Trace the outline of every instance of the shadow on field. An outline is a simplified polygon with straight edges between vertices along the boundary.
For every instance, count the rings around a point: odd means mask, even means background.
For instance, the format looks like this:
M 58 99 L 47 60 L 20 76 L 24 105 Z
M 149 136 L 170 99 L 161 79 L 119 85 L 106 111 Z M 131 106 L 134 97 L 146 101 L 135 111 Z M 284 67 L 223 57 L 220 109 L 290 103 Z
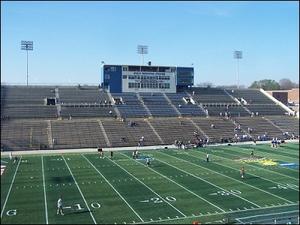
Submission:
M 58 176 L 56 177 L 51 177 L 51 180 L 55 182 L 56 183 L 74 183 L 74 181 L 72 177 L 73 176 Z
M 261 177 L 255 176 L 249 176 L 248 175 L 247 180 L 254 179 L 259 179 Z
M 87 210 L 84 210 L 80 211 L 75 211 L 67 214 L 77 214 L 88 213 L 91 211 Z

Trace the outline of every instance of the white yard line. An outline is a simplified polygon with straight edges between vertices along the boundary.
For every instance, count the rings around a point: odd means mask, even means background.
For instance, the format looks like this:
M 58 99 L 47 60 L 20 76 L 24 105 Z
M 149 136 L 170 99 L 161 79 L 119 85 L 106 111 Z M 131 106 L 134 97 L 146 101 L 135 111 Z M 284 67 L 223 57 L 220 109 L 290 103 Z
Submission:
M 186 160 L 180 159 L 176 157 L 163 153 L 160 154 L 165 154 L 165 155 L 173 157 L 177 159 L 188 163 L 198 167 L 206 169 L 223 176 L 228 178 L 232 180 L 234 180 L 238 182 L 251 187 L 259 190 L 266 193 L 278 198 L 279 198 L 290 203 L 294 203 L 292 201 L 288 200 L 277 195 L 273 194 L 269 192 L 259 188 L 243 182 L 234 178 L 228 176 L 224 174 L 222 174 L 218 172 L 201 166 Z M 192 157 L 197 158 L 199 157 L 192 156 Z
M 48 224 L 48 216 L 47 205 L 46 190 L 45 180 L 44 173 L 44 169 L 43 156 L 41 156 L 42 166 L 43 183 L 44 194 L 45 206 L 45 212 L 46 220 L 46 224 Z
M 215 207 L 223 212 L 225 212 L 225 210 L 223 210 L 223 209 L 219 207 L 207 200 L 203 198 L 197 194 L 190 190 L 178 183 L 164 175 L 160 173 L 149 167 L 148 167 L 142 163 L 138 161 L 135 161 L 138 163 L 144 166 L 145 167 L 146 167 L 152 171 L 158 174 L 168 180 L 174 183 L 190 193 L 194 195 L 200 199 L 206 202 Z M 122 153 L 121 154 L 127 157 L 131 160 L 134 160 L 132 159 L 128 156 Z
M 73 179 L 83 199 L 86 205 L 93 220 L 94 224 L 98 224 L 97 223 L 90 209 L 84 196 L 83 193 L 82 193 L 80 188 L 76 180 L 75 181 L 75 177 L 74 177 L 72 172 L 67 163 L 63 155 L 62 157 L 66 164 Z
M 295 178 L 285 174 L 283 174 L 279 172 L 274 171 L 267 169 L 263 168 L 253 165 L 247 164 L 251 167 L 252 167 L 262 170 L 266 170 L 266 171 L 278 174 L 282 176 L 289 177 L 287 178 L 293 179 L 297 181 L 299 181 L 299 179 Z M 226 154 L 233 155 L 235 155 L 227 152 L 225 152 L 225 153 Z M 227 159 L 227 158 L 220 156 L 216 156 L 219 157 L 223 158 Z M 262 178 L 267 180 L 269 179 L 266 178 Z M 235 151 L 238 152 L 240 151 Z
M 298 212 L 299 214 L 299 210 L 295 210 L 291 211 L 281 212 L 276 213 L 272 213 L 259 215 L 255 215 L 244 217 L 236 218 L 241 220 L 245 219 L 254 218 L 265 216 L 278 215 L 284 214 L 291 213 L 293 213 Z
M 277 182 L 264 177 L 259 176 L 259 178 L 266 180 L 275 184 L 277 184 L 282 185 L 282 184 Z M 216 164 L 229 168 L 236 170 L 238 169 L 222 164 L 221 164 L 214 162 Z M 216 157 L 227 160 L 231 160 L 226 158 L 225 157 L 214 155 Z M 299 192 L 299 190 L 294 188 L 288 187 L 291 189 Z M 191 156 L 195 158 L 201 159 L 201 158 L 188 154 Z M 247 173 L 250 175 L 256 176 L 258 176 L 252 173 Z M 257 167 L 252 166 L 252 167 L 257 168 Z M 196 152 L 198 151 L 194 151 L 192 152 Z M 247 164 L 250 166 L 252 165 Z M 267 171 L 271 172 L 270 170 Z M 228 154 L 230 153 L 225 153 Z
M 131 206 L 124 198 L 114 187 L 104 176 L 85 156 L 81 154 L 81 156 L 85 158 L 89 163 L 101 176 L 110 186 L 120 197 L 127 205 L 135 214 L 143 223 L 144 221 L 141 217 Z
M 177 218 L 165 219 L 149 221 L 146 221 L 142 223 L 136 223 L 139 224 L 146 224 L 158 222 L 162 222 L 173 221 L 183 219 L 187 219 L 200 218 L 208 215 L 208 214 L 202 214 L 204 215 L 194 216 L 181 217 Z M 251 209 L 243 210 L 236 210 L 225 212 L 217 213 L 213 213 L 209 214 L 209 215 L 210 216 L 217 215 L 221 215 L 229 213 L 244 212 L 259 210 L 266 209 L 282 207 L 283 206 L 273 206 L 271 207 L 264 207 Z M 291 205 L 286 205 L 289 206 L 293 206 L 298 204 L 289 204 Z
M 1 213 L 1 218 L 2 218 L 5 207 L 9 196 L 14 182 L 15 178 L 16 175 L 22 158 L 22 155 L 19 160 L 18 164 L 13 177 L 10 187 L 5 200 Z
M 187 174 L 188 174 L 209 184 L 222 190 L 228 192 L 227 190 L 206 180 L 199 177 L 186 171 L 179 168 L 164 161 L 160 160 L 156 158 L 156 160 L 157 160 L 166 164 Z M 238 194 L 230 193 L 233 195 L 248 202 L 248 203 L 252 203 L 251 204 L 256 206 L 256 207 L 260 208 L 262 206 L 259 206 L 259 205 L 248 200 L 242 197 L 237 195 Z M 170 156 L 164 153 L 160 153 L 163 154 L 164 154 L 168 156 Z M 172 157 L 176 158 L 177 159 L 179 159 L 173 156 L 171 156 Z
M 143 182 L 134 176 L 121 166 L 112 160 L 110 159 L 108 159 L 112 162 L 128 174 L 136 180 L 142 184 L 151 191 L 155 194 L 160 197 L 161 201 L 162 200 L 169 205 L 178 212 L 185 217 L 187 216 L 178 209 L 170 203 L 167 201 L 157 193 L 151 188 L 148 186 Z

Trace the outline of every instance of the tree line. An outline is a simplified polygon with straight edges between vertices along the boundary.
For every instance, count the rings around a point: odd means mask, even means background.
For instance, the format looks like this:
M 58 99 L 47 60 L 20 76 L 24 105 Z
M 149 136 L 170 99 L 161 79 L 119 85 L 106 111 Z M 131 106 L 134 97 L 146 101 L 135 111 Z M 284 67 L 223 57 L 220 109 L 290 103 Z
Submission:
M 258 81 L 254 81 L 248 88 L 252 88 L 259 89 L 261 88 L 265 90 L 289 90 L 293 88 L 299 88 L 299 84 L 291 81 L 291 80 L 287 78 L 282 78 L 284 79 L 279 80 L 279 82 L 276 81 L 271 79 L 263 79 Z M 196 86 L 201 87 L 213 87 L 216 85 L 214 85 L 210 82 L 204 82 L 196 85 Z M 222 88 L 226 88 L 230 89 L 231 88 L 233 89 L 237 87 L 236 85 L 226 85 L 222 86 L 218 86 L 216 87 Z M 245 85 L 240 85 L 240 88 L 246 88 Z

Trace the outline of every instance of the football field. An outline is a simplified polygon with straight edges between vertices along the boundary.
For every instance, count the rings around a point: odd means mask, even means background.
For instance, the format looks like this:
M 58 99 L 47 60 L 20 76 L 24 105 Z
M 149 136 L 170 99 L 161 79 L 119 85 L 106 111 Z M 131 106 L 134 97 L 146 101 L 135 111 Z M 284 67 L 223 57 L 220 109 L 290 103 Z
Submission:
M 28 223 L 51 224 L 118 224 L 181 223 L 192 224 L 194 220 L 203 223 L 273 223 L 274 219 L 279 223 L 299 223 L 299 143 L 286 143 L 275 149 L 267 145 L 222 146 L 183 150 L 166 150 L 140 151 L 139 159 L 132 159 L 132 151 L 115 151 L 111 160 L 109 152 L 105 152 L 105 158 L 100 158 L 98 153 L 65 153 L 49 155 L 22 155 L 15 163 L 7 157 L 1 157 L 1 224 L 24 224 Z M 62 195 L 64 215 L 57 215 L 57 201 Z M 241 179 L 240 170 L 243 165 L 245 169 L 245 178 Z M 151 163 L 148 167 L 145 158 L 151 158 Z M 209 153 L 209 162 L 205 159 Z

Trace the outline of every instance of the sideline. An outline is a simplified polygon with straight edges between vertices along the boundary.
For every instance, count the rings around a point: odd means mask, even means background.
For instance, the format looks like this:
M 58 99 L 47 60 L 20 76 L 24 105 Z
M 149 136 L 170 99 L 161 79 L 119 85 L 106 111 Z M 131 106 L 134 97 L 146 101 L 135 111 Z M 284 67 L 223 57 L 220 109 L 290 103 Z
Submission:
M 1 152 L 1 156 L 9 156 L 10 152 L 13 152 L 14 155 L 31 155 L 48 154 L 69 153 L 89 153 L 87 152 L 95 153 L 98 151 L 97 148 L 83 148 L 79 149 L 67 149 L 49 150 L 45 150 L 15 151 L 9 151 Z M 174 145 L 158 145 L 154 146 L 147 146 L 139 147 L 135 146 L 131 147 L 118 147 L 106 148 L 102 148 L 104 152 L 113 151 L 121 151 L 136 150 L 140 151 L 147 150 L 151 150 L 172 149 L 176 149 L 178 148 Z M 205 147 L 226 146 L 230 145 L 232 146 L 249 145 L 253 144 L 252 140 L 247 142 L 234 143 L 212 144 L 211 144 Z M 299 143 L 299 139 L 294 139 L 296 140 L 285 140 L 286 143 Z M 270 141 L 257 141 L 256 143 L 257 145 L 262 144 L 270 144 Z

